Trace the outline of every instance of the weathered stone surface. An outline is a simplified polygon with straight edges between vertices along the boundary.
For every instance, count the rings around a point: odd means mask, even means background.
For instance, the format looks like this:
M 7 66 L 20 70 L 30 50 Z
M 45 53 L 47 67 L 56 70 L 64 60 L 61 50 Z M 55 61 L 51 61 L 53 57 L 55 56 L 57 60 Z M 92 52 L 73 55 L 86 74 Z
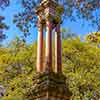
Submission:
M 64 8 L 55 0 L 41 0 L 41 1 L 40 5 L 36 8 L 36 13 L 38 17 L 38 21 L 41 21 L 41 25 L 43 25 L 46 29 L 46 50 L 45 57 L 46 55 L 45 65 L 43 66 L 42 62 L 42 58 L 41 58 L 43 53 L 42 53 L 43 51 L 41 50 L 43 46 L 43 27 L 41 27 L 41 30 L 39 32 L 38 37 L 39 35 L 38 42 L 38 51 L 37 62 L 38 60 L 37 67 L 37 72 L 39 72 L 38 75 L 37 73 L 33 79 L 33 87 L 31 87 L 30 91 L 26 94 L 27 100 L 69 100 L 71 95 L 71 94 L 68 89 L 66 83 L 66 78 L 62 73 L 62 62 L 61 41 L 60 31 L 61 17 L 62 13 L 63 15 Z M 52 33 L 53 29 L 55 30 L 56 34 L 55 34 L 56 39 L 55 44 L 55 71 L 56 73 L 52 72 L 54 71 L 52 67 Z
M 64 75 L 60 74 L 57 74 L 52 72 L 50 73 L 41 73 L 40 75 L 40 73 L 36 75 L 33 79 L 33 86 L 27 94 L 27 96 L 28 100 L 71 100 L 69 99 L 71 95 L 71 94 L 68 89 L 65 80 L 66 82 L 66 77 Z

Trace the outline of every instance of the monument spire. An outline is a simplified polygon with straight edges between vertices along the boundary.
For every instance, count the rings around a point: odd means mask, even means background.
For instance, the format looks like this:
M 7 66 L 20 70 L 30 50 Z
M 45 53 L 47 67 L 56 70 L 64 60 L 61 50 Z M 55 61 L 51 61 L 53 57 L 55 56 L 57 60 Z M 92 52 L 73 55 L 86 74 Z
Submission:
M 57 3 L 56 0 L 42 0 L 39 6 L 37 7 L 36 12 L 36 13 L 38 17 L 38 38 L 37 55 L 37 64 L 36 69 L 38 73 L 35 76 L 33 80 L 33 86 L 31 92 L 28 93 L 28 100 L 70 100 L 71 93 L 69 91 L 66 85 L 66 77 L 63 75 L 62 70 L 62 58 L 61 35 L 60 29 L 61 17 L 62 13 L 63 15 L 63 10 L 64 10 L 62 6 Z M 52 30 L 54 30 L 55 28 L 55 70 L 53 69 L 54 67 L 52 65 Z M 46 28 L 46 41 L 45 56 L 45 60 L 44 60 L 43 53 L 43 28 Z M 45 66 L 42 62 L 45 61 Z

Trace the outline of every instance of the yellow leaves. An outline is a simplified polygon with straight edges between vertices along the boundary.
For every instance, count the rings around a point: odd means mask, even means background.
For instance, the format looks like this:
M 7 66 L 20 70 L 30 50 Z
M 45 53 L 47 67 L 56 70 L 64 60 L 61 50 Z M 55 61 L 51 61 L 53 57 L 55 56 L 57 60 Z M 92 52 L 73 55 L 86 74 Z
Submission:
M 73 100 L 76 100 L 76 98 L 80 98 L 81 92 L 82 90 L 82 93 L 85 95 L 82 95 L 82 98 L 86 98 L 87 99 L 86 95 L 89 95 L 92 99 L 93 94 L 91 93 L 96 91 L 99 95 L 99 92 L 97 92 L 99 87 L 98 87 L 100 80 L 100 52 L 100 48 L 97 48 L 89 43 L 83 42 L 79 41 L 81 40 L 75 39 L 77 40 L 64 40 L 63 43 L 63 71 L 65 74 L 67 76 L 70 89 L 72 92 L 74 96 L 73 95 Z M 92 90 L 91 88 L 92 86 Z M 80 88 L 81 86 L 81 89 Z M 91 90 L 93 91 L 90 91 Z
M 93 43 L 100 43 L 100 32 L 92 32 L 91 34 L 87 35 L 86 40 Z
M 64 10 L 63 6 L 59 6 L 61 7 L 57 7 L 56 10 L 58 14 L 62 14 L 64 11 Z
M 98 88 L 99 88 L 100 83 L 100 49 L 98 48 L 97 48 L 89 43 L 83 42 L 81 42 L 79 38 L 75 38 L 77 39 L 68 39 L 62 41 L 62 45 L 63 51 L 62 49 L 63 57 L 62 55 L 63 65 L 63 71 L 64 73 L 67 77 L 67 81 L 66 81 L 69 85 L 69 87 L 73 94 L 73 100 L 80 100 L 81 95 L 83 99 L 83 100 L 87 99 L 88 100 L 87 95 L 90 95 L 91 99 L 92 97 L 91 93 L 93 92 L 97 92 L 99 94 L 100 92 Z M 19 51 L 16 51 L 16 54 L 13 54 L 13 52 L 5 52 L 1 55 L 0 56 L 0 64 L 2 61 L 3 65 L 8 61 L 10 63 L 14 63 L 14 65 L 9 67 L 8 65 L 4 67 L 0 68 L 0 73 L 2 73 L 2 77 L 0 77 L 0 81 L 3 81 L 9 88 L 7 89 L 7 93 L 9 93 L 8 97 L 4 96 L 5 100 L 19 99 L 19 100 L 23 98 L 24 94 L 32 85 L 32 79 L 35 72 L 34 70 L 36 66 L 35 67 L 36 59 L 36 55 L 37 45 L 35 42 L 34 46 L 30 45 L 32 46 L 23 47 L 23 49 L 19 49 Z M 6 60 L 5 61 L 3 64 L 2 60 Z M 32 57 L 30 56 L 34 56 L 34 58 L 30 58 Z M 23 64 L 21 65 L 21 67 L 19 63 Z M 92 86 L 92 91 L 90 91 Z M 2 50 L 1 50 L 2 52 L 4 51 Z M 5 71 L 6 68 L 6 73 Z M 83 93 L 84 95 L 81 94 Z M 32 54 L 33 51 L 33 55 Z M 33 61 L 34 59 L 34 63 Z M 23 65 L 24 63 L 24 67 Z M 5 80 L 3 80 L 4 78 Z M 13 50 L 14 52 L 14 49 Z

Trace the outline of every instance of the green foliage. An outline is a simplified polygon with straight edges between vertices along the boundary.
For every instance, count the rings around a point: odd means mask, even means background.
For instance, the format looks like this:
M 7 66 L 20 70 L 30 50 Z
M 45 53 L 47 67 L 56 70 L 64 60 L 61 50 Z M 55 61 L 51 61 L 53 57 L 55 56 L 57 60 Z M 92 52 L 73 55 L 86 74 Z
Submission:
M 73 94 L 73 100 L 98 100 L 100 97 L 100 66 L 100 49 L 88 43 L 82 42 L 78 39 L 74 39 L 76 40 L 71 41 L 73 40 L 64 40 L 63 43 L 63 62 L 64 72 L 68 78 L 69 87 L 71 90 Z
M 4 9 L 5 7 L 9 6 L 9 2 L 11 1 L 7 0 L 0 0 L 0 9 Z
M 69 84 L 69 88 L 73 95 L 72 98 L 72 100 L 99 100 L 100 98 L 100 49 L 95 46 L 90 44 L 90 43 L 85 42 L 81 42 L 79 38 L 74 38 L 73 40 L 69 39 L 64 39 L 62 45 L 63 49 L 62 53 L 63 67 L 63 71 L 67 78 L 66 82 Z M 31 45 L 26 45 L 24 42 L 24 45 L 11 45 L 11 48 L 0 48 L 0 84 L 3 85 L 6 91 L 3 97 L 0 98 L 0 100 L 25 100 L 25 95 L 29 90 L 32 86 L 33 78 L 35 70 L 36 64 L 36 44 L 35 42 L 33 46 Z M 23 42 L 19 40 L 18 40 L 14 42 L 17 44 L 19 44 L 16 42 Z
M 2 32 L 6 29 L 8 29 L 8 26 L 3 22 L 2 21 L 6 18 L 2 16 L 0 16 L 0 41 L 1 43 L 3 39 L 4 40 L 6 37 L 6 35 Z
M 87 40 L 89 42 L 93 43 L 100 44 L 100 32 L 99 31 L 97 32 L 92 32 L 91 34 L 87 35 L 86 41 Z
M 35 43 L 34 46 L 30 45 L 21 45 L 22 44 L 20 40 L 14 41 L 15 44 L 10 46 L 12 47 L 10 48 L 0 48 L 0 54 L 1 52 L 0 59 L 0 84 L 4 86 L 6 91 L 5 96 L 4 95 L 3 100 L 23 100 L 23 95 L 32 84 L 32 77 L 34 74 L 35 65 L 36 61 L 35 55 L 36 51 L 34 51 L 36 47 Z M 20 45 L 19 46 L 18 44 L 20 41 Z M 15 45 L 16 43 L 17 45 Z M 32 56 L 33 55 L 35 56 Z
M 71 21 L 75 21 L 81 19 L 85 19 L 84 22 L 85 20 L 91 22 L 92 25 L 94 26 L 94 25 L 98 27 L 99 30 L 100 26 L 100 17 L 99 19 L 100 14 L 98 13 L 100 10 L 100 1 L 98 0 L 54 0 L 56 1 L 64 7 L 64 14 L 63 19 L 65 20 L 70 19 Z M 24 33 L 25 37 L 31 33 L 30 30 L 34 25 L 34 23 L 36 27 L 37 23 L 37 18 L 35 10 L 38 5 L 39 5 L 42 0 L 22 0 L 22 8 L 23 8 L 22 12 L 19 13 L 14 16 L 14 20 L 13 21 L 20 30 Z M 58 11 L 59 12 L 61 12 L 59 8 Z

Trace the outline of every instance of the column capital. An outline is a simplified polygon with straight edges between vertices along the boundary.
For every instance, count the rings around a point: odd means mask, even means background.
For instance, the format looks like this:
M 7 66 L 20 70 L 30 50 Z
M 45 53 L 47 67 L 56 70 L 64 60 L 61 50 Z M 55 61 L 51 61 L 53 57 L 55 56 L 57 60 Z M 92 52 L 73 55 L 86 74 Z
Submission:
M 37 20 L 39 21 L 37 23 L 38 31 L 41 31 L 41 28 L 43 31 L 43 26 L 42 21 Z

